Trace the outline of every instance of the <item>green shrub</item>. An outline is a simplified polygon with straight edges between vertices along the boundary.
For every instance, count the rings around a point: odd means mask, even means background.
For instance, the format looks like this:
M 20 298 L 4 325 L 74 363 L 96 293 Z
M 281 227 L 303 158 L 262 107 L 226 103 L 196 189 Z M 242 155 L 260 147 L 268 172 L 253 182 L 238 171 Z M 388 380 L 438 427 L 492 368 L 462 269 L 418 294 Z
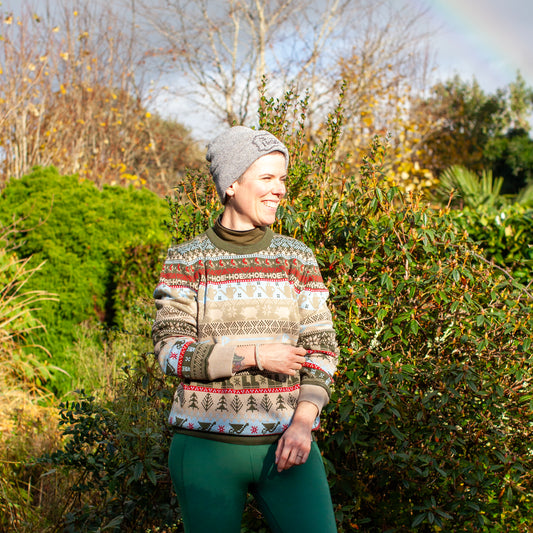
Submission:
M 432 212 L 416 201 L 403 199 L 393 190 L 384 188 L 370 178 L 361 189 L 346 192 L 350 211 L 338 207 L 328 225 L 331 231 L 323 237 L 324 247 L 316 248 L 330 286 L 334 316 L 343 352 L 335 392 L 326 414 L 324 452 L 329 461 L 334 499 L 339 502 L 338 517 L 345 531 L 354 523 L 368 531 L 473 531 L 500 524 L 506 512 L 518 505 L 518 521 L 531 513 L 531 397 L 531 295 L 521 286 L 488 263 L 446 212 Z M 367 168 L 367 174 L 380 173 L 379 158 Z M 518 522 L 505 526 L 518 532 Z
M 138 327 L 142 326 L 142 332 L 149 337 L 151 333 L 151 325 L 148 319 L 154 315 L 153 291 L 158 281 L 161 267 L 166 253 L 166 246 L 158 242 L 153 243 L 147 242 L 130 246 L 124 249 L 122 254 L 113 264 L 114 272 L 113 281 L 112 310 L 116 327 L 139 334 Z M 140 324 L 137 318 L 137 313 L 132 313 L 133 309 L 141 314 L 147 319 Z M 135 323 L 131 324 L 129 318 L 134 318 Z
M 289 195 L 275 229 L 300 238 L 313 247 L 331 294 L 331 306 L 342 352 L 334 392 L 325 413 L 320 439 L 332 491 L 339 531 L 526 531 L 533 517 L 532 451 L 531 293 L 517 281 L 492 266 L 447 211 L 433 211 L 415 198 L 406 198 L 388 184 L 382 165 L 384 145 L 376 139 L 363 166 L 361 182 L 343 174 L 343 164 L 334 159 L 342 124 L 341 107 L 333 112 L 323 130 L 323 140 L 306 151 L 300 121 L 305 104 L 290 94 L 281 102 L 263 98 L 260 125 L 281 137 L 290 148 Z M 87 488 L 101 492 L 101 503 L 86 510 L 94 528 L 112 524 L 130 531 L 127 519 L 132 508 L 145 509 L 175 522 L 177 515 L 167 515 L 170 487 L 163 463 L 169 442 L 162 418 L 173 385 L 146 362 L 129 379 L 131 387 L 114 404 L 97 404 L 88 400 L 64 406 L 64 426 L 73 443 L 54 459 L 58 464 L 67 465 L 86 480 Z M 184 183 L 171 203 L 173 236 L 179 241 L 208 226 L 218 211 L 213 189 L 206 177 L 198 174 Z M 245 512 L 244 531 L 260 531 L 265 526 L 253 508 Z M 155 526 L 151 515 L 145 515 L 136 523 L 139 530 Z M 118 420 L 131 420 L 136 431 L 129 431 Z M 146 493 L 153 491 L 153 505 L 147 507 Z M 75 517 L 79 524 L 84 511 L 78 506 Z
M 62 394 L 71 389 L 76 377 L 77 362 L 71 357 L 70 348 L 76 336 L 75 327 L 88 319 L 110 326 L 121 316 L 120 297 L 115 294 L 114 278 L 127 275 L 117 270 L 127 266 L 123 259 L 126 248 L 159 244 L 162 249 L 169 240 L 164 227 L 167 211 L 164 201 L 148 190 L 117 187 L 105 187 L 101 191 L 89 180 L 81 180 L 76 176 L 60 176 L 54 168 L 36 168 L 31 174 L 17 180 L 11 180 L 2 192 L 0 199 L 0 219 L 5 223 L 23 216 L 17 239 L 19 257 L 33 256 L 32 262 L 46 261 L 42 269 L 34 275 L 29 283 L 30 288 L 45 289 L 58 295 L 59 302 L 43 302 L 36 316 L 46 325 L 46 333 L 36 335 L 36 341 L 42 343 L 52 354 L 54 363 L 73 375 L 70 380 L 58 373 L 53 386 Z
M 533 210 L 529 207 L 518 204 L 512 204 L 498 209 L 489 207 L 474 209 L 466 209 L 452 213 L 457 222 L 483 250 L 485 255 L 497 265 L 512 272 L 514 276 L 526 284 L 530 281 L 533 270 Z
M 166 413 L 170 407 L 171 393 L 151 353 L 138 356 L 135 366 L 126 368 L 122 379 L 117 380 L 115 394 L 107 401 L 90 396 L 82 396 L 77 400 L 62 404 L 59 424 L 67 441 L 62 449 L 41 459 L 42 463 L 66 472 L 72 481 L 72 494 L 68 503 L 69 512 L 65 517 L 65 531 L 119 531 L 136 532 L 179 523 L 179 509 L 170 491 L 171 482 L 167 466 L 167 455 L 171 434 L 166 422 Z

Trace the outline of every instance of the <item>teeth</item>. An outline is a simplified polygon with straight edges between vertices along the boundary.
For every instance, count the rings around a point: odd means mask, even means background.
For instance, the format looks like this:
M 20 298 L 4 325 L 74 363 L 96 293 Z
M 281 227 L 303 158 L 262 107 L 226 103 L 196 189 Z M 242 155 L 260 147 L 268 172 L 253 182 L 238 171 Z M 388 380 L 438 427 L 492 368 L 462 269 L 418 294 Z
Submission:
M 273 208 L 277 208 L 278 204 L 279 203 L 269 201 L 265 201 L 267 202 L 264 202 L 267 207 Z

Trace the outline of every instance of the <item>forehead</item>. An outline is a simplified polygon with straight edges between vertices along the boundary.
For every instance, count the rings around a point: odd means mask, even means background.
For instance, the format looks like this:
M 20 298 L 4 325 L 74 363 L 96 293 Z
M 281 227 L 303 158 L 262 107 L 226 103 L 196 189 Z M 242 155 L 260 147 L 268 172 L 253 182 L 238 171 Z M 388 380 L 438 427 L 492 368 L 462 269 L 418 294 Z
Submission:
M 272 152 L 259 158 L 247 169 L 242 177 L 261 174 L 285 175 L 286 171 L 285 157 L 283 153 L 279 152 Z

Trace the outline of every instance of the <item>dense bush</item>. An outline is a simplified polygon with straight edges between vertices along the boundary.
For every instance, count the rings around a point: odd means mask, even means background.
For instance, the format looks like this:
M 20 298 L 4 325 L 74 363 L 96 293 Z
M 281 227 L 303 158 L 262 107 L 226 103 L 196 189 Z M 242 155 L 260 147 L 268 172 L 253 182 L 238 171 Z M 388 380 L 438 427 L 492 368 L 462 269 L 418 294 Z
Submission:
M 69 390 L 76 381 L 76 363 L 69 354 L 75 335 L 75 326 L 90 319 L 111 326 L 121 314 L 120 306 L 121 296 L 115 294 L 114 277 L 126 276 L 117 270 L 131 266 L 124 263 L 125 250 L 136 245 L 146 246 L 157 242 L 164 250 L 168 237 L 163 225 L 167 214 L 165 202 L 147 190 L 117 187 L 105 187 L 101 191 L 89 180 L 81 180 L 76 176 L 60 176 L 54 168 L 36 168 L 31 174 L 17 180 L 11 180 L 2 192 L 0 199 L 0 220 L 7 224 L 14 218 L 24 220 L 18 224 L 17 253 L 22 258 L 33 256 L 32 263 L 45 261 L 43 268 L 34 275 L 28 284 L 30 288 L 46 289 L 57 294 L 58 302 L 43 302 L 37 316 L 46 325 L 46 333 L 39 334 L 36 339 L 52 353 L 54 363 L 73 375 L 72 379 L 56 377 L 55 386 L 60 393 Z
M 331 462 L 334 499 L 344 504 L 338 511 L 345 529 L 354 522 L 368 531 L 420 530 L 471 531 L 486 528 L 517 531 L 526 527 L 532 495 L 531 464 L 531 308 L 531 294 L 490 265 L 444 212 L 432 213 L 416 202 L 400 199 L 393 189 L 385 190 L 372 181 L 369 188 L 345 194 L 353 198 L 353 211 L 348 212 L 339 207 L 329 221 L 330 232 L 321 238 L 324 246 L 317 249 L 328 278 L 343 356 L 332 402 L 327 408 L 325 454 Z M 515 507 L 520 509 L 514 517 L 507 516 Z
M 283 102 L 263 99 L 261 125 L 286 140 L 292 154 L 289 195 L 275 229 L 303 239 L 314 248 L 331 295 L 331 305 L 342 353 L 333 396 L 324 416 L 320 439 L 331 485 L 339 531 L 527 531 L 533 517 L 531 380 L 532 296 L 524 286 L 491 264 L 446 210 L 433 211 L 415 198 L 405 198 L 388 183 L 382 169 L 383 145 L 376 139 L 362 169 L 362 183 L 344 175 L 342 162 L 335 162 L 336 143 L 341 132 L 342 114 L 338 108 L 323 129 L 323 139 L 310 150 L 303 150 L 304 139 L 298 126 L 299 103 L 290 94 Z M 63 421 L 71 443 L 53 459 L 57 465 L 67 465 L 102 494 L 102 502 L 86 515 L 79 506 L 76 520 L 89 516 L 94 530 L 105 525 L 131 532 L 130 511 L 140 504 L 146 512 L 137 523 L 137 531 L 153 527 L 157 507 L 169 521 L 177 520 L 176 510 L 169 514 L 170 489 L 162 462 L 168 445 L 162 411 L 152 418 L 138 415 L 150 407 L 150 396 L 157 410 L 164 408 L 173 382 L 164 384 L 147 361 L 130 375 L 117 400 L 104 406 L 87 400 L 65 406 Z M 195 174 L 181 186 L 172 205 L 174 238 L 181 241 L 210 224 L 218 210 L 215 193 L 205 176 Z M 260 531 L 263 525 L 251 507 L 245 515 L 245 530 Z M 123 408 L 132 422 L 131 436 L 119 421 Z M 146 493 L 153 493 L 153 506 L 146 507 Z
M 533 184 L 521 189 L 518 194 L 510 196 L 501 194 L 504 181 L 503 177 L 495 177 L 491 171 L 483 171 L 480 176 L 460 165 L 454 165 L 441 174 L 439 186 L 433 190 L 433 200 L 440 204 L 445 204 L 452 208 L 451 214 L 457 223 L 483 250 L 486 257 L 496 265 L 512 272 L 514 276 L 527 284 L 533 270 L 533 249 L 531 245 L 533 230 Z
M 503 194 L 516 194 L 521 188 L 533 183 L 533 140 L 530 135 L 530 129 L 520 128 L 512 128 L 504 134 L 497 135 L 490 139 L 484 148 L 484 157 L 487 163 L 493 170 L 494 174 L 503 178 L 504 182 L 502 190 Z
M 153 315 L 154 308 L 152 295 L 155 285 L 158 281 L 160 268 L 166 252 L 166 247 L 159 242 L 146 242 L 127 247 L 122 254 L 114 263 L 112 310 L 115 325 L 119 328 L 128 331 L 135 330 L 139 325 L 137 314 L 130 311 L 134 310 L 141 313 L 147 318 Z M 150 335 L 151 325 L 147 319 L 143 324 L 144 333 Z M 135 324 L 130 323 L 133 317 Z M 141 332 L 136 330 L 137 335 Z
M 107 529 L 133 532 L 146 531 L 148 527 L 167 526 L 179 522 L 179 511 L 170 489 L 171 482 L 167 467 L 167 455 L 170 439 L 170 431 L 165 422 L 165 413 L 170 407 L 171 394 L 152 355 L 146 353 L 139 358 L 135 367 L 125 369 L 125 375 L 118 385 L 112 400 L 102 401 L 90 396 L 84 396 L 75 401 L 61 405 L 61 418 L 59 423 L 67 440 L 64 448 L 41 460 L 45 464 L 56 465 L 69 472 L 72 478 L 72 492 L 69 503 L 70 512 L 65 517 L 66 531 L 99 531 Z
M 330 117 L 326 139 L 316 147 L 311 162 L 316 162 L 305 185 L 313 194 L 292 194 L 282 218 L 283 231 L 303 239 L 314 247 L 332 296 L 331 301 L 341 348 L 341 359 L 334 393 L 324 418 L 323 448 L 327 463 L 341 531 L 358 527 L 366 531 L 451 530 L 525 531 L 530 518 L 533 487 L 531 476 L 531 346 L 532 334 L 531 293 L 499 269 L 493 268 L 446 210 L 433 211 L 414 198 L 405 198 L 387 183 L 382 164 L 384 146 L 376 141 L 362 169 L 363 181 L 357 185 L 334 166 L 334 149 L 342 118 L 339 111 Z M 282 113 L 275 113 L 270 128 L 284 132 L 275 122 Z M 301 164 L 296 151 L 292 169 Z
M 458 223 L 483 250 L 485 255 L 497 265 L 512 272 L 514 276 L 526 284 L 530 282 L 533 269 L 533 209 L 519 204 L 512 204 L 501 208 L 489 207 L 474 209 L 467 209 L 454 213 L 454 218 Z

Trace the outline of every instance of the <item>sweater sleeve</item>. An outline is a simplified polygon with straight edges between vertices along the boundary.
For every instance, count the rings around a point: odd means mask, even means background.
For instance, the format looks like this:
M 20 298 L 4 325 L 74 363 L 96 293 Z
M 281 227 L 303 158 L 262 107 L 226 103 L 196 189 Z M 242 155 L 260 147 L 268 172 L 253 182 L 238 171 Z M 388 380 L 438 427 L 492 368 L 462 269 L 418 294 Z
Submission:
M 157 313 L 152 329 L 152 335 L 155 354 L 164 373 L 174 375 L 184 379 L 211 380 L 232 376 L 233 354 L 234 347 L 208 342 L 198 342 L 198 292 L 199 270 L 197 264 L 190 264 L 174 249 L 170 249 L 163 267 L 158 284 L 154 292 L 154 296 Z
M 298 345 L 306 349 L 305 362 L 300 372 L 301 376 L 301 385 L 299 401 L 308 401 L 316 405 L 320 411 L 329 401 L 334 374 L 336 370 L 338 361 L 338 347 L 331 315 L 327 303 L 329 295 L 322 278 L 316 259 L 312 255 L 312 262 L 308 266 L 304 286 L 299 296 L 300 326 Z

